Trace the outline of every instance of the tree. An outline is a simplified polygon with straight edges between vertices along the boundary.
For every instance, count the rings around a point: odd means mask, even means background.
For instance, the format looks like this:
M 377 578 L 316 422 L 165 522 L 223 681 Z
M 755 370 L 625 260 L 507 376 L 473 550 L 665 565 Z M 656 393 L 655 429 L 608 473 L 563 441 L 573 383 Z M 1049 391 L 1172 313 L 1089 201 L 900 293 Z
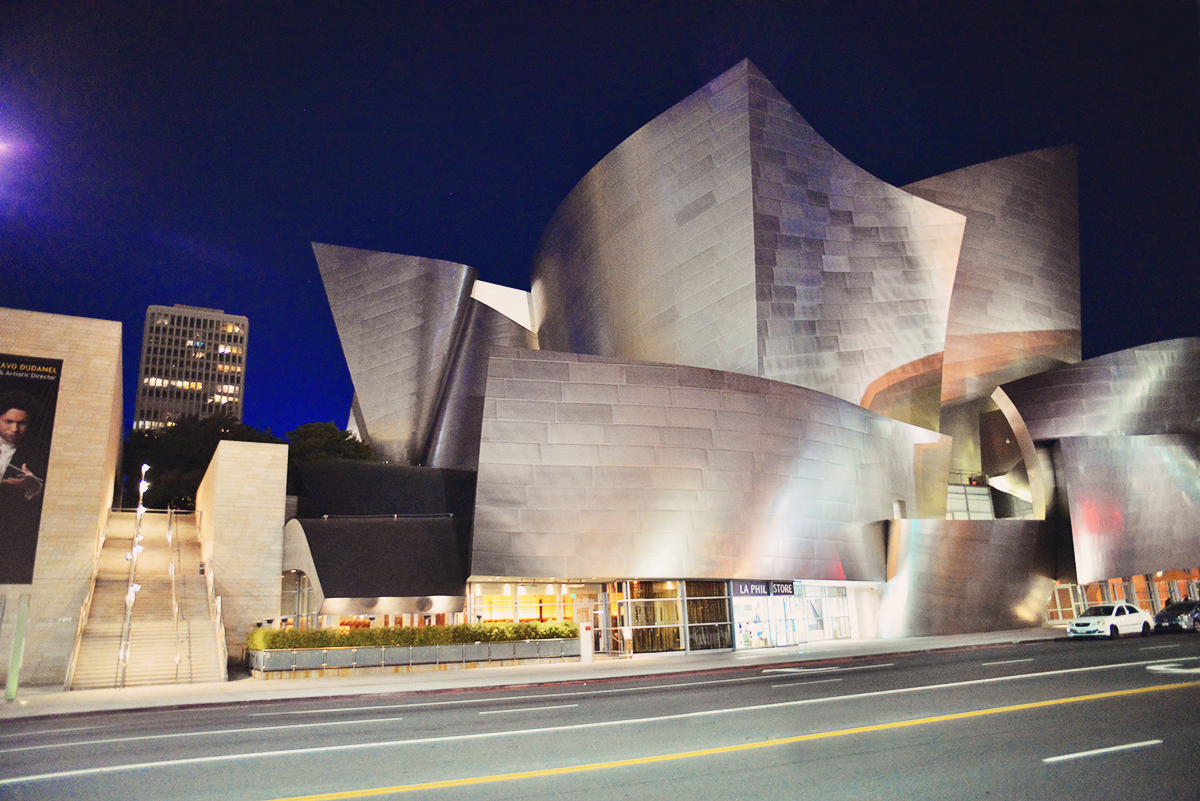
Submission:
M 288 490 L 289 494 L 301 494 L 302 484 L 296 466 L 305 462 L 326 459 L 345 459 L 373 461 L 374 455 L 371 446 L 362 442 L 349 432 L 341 429 L 331 422 L 317 422 L 302 425 L 287 434 L 289 443 Z
M 149 431 L 131 431 L 126 440 L 123 463 L 125 486 L 123 506 L 130 507 L 137 504 L 137 487 L 141 477 L 141 464 L 151 466 L 146 477 L 150 485 L 142 503 L 148 508 L 162 508 L 195 509 L 196 493 L 220 441 L 225 440 L 284 444 L 281 439 L 272 435 L 269 429 L 264 432 L 225 416 L 215 416 L 200 420 L 193 417 L 184 418 L 171 427 Z
M 361 460 L 374 460 L 372 448 L 358 439 L 350 432 L 340 429 L 333 422 L 319 422 L 302 425 L 285 435 L 290 445 L 289 460 L 299 463 L 321 459 L 339 458 Z

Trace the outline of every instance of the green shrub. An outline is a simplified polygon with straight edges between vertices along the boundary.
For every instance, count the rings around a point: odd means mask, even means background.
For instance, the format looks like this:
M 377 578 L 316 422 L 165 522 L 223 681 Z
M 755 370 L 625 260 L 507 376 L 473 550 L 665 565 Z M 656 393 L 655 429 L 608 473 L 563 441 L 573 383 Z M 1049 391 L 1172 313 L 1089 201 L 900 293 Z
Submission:
M 247 638 L 247 649 L 254 650 L 316 648 L 443 645 L 482 642 L 510 642 L 537 639 L 567 639 L 578 637 L 578 627 L 575 623 L 556 621 L 547 623 L 528 622 L 524 623 L 496 622 L 442 626 L 375 628 L 356 628 L 344 631 L 333 628 L 308 630 L 261 628 L 251 630 Z

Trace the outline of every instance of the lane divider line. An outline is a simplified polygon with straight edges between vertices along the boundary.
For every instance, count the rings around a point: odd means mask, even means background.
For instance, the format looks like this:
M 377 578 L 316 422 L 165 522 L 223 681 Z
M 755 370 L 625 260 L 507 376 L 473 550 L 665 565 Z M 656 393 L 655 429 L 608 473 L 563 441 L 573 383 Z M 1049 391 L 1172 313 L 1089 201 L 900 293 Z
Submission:
M 679 719 L 764 710 L 793 706 L 844 701 L 987 684 L 998 683 L 1128 667 L 1159 666 L 1174 668 L 1169 672 L 1190 672 L 1175 666 L 1180 661 L 1200 660 L 1200 657 L 1181 657 L 1173 659 L 1167 658 L 984 678 L 833 696 L 774 702 L 749 706 L 708 710 L 649 718 L 636 718 L 519 730 L 511 732 L 488 732 L 417 739 L 379 744 L 384 745 L 429 743 L 480 739 L 517 734 L 531 734 L 648 723 L 671 719 Z M 146 735 L 90 741 L 73 742 L 7 749 L 0 749 L 0 754 L 28 750 L 77 747 L 85 745 L 200 736 L 249 731 L 267 731 L 277 728 L 297 728 L 327 724 L 285 724 L 278 726 L 266 726 L 243 729 L 174 733 L 162 735 Z M 372 747 L 374 743 L 360 745 L 315 747 L 312 751 L 331 750 L 341 748 Z M 358 721 L 338 721 L 328 725 L 348 725 Z M 527 695 L 492 700 L 529 699 Z M 369 719 L 365 722 L 396 720 L 397 719 Z M 675 686 L 691 688 L 690 682 Z M 755 680 L 771 677 L 756 675 Z
M 844 680 L 840 678 L 832 678 L 828 679 L 814 680 L 809 681 L 793 682 L 782 684 L 775 684 L 769 686 L 772 688 L 777 688 L 801 686 L 819 684 L 840 682 Z
M 524 701 L 557 698 L 566 698 L 621 693 L 641 692 L 665 689 L 694 688 L 710 685 L 739 683 L 764 680 L 762 675 L 727 679 L 719 679 L 690 682 L 678 682 L 666 684 L 653 684 L 640 687 L 599 688 L 592 690 L 587 690 L 478 698 L 439 700 L 438 701 L 353 707 L 341 707 L 331 706 L 305 710 L 290 710 L 250 713 L 249 717 L 268 717 L 272 716 L 325 714 L 349 711 L 362 711 L 392 709 L 409 709 L 463 705 L 474 705 L 504 701 Z
M 507 714 L 556 709 L 573 708 L 580 706 L 577 704 L 563 704 L 561 705 L 556 705 L 533 707 L 527 707 L 514 709 L 494 710 L 485 710 L 477 712 L 480 715 L 484 715 Z
M 980 663 L 980 666 L 993 666 L 1029 662 L 1033 662 L 1034 658 L 1027 658 L 1023 659 L 1017 659 Z
M 1046 758 L 1042 760 L 1045 763 L 1054 763 L 1099 755 L 1153 746 L 1162 744 L 1163 740 L 1157 739 L 1110 747 Z
M 795 675 L 802 675 L 818 673 L 837 672 L 841 672 L 894 666 L 895 663 L 878 663 L 867 665 L 844 667 L 837 666 L 820 668 L 771 668 L 763 669 L 762 673 L 777 673 Z
M 182 732 L 165 734 L 133 736 L 83 741 L 45 744 L 7 748 L 0 749 L 0 754 L 75 747 L 82 745 L 97 745 L 159 739 L 172 739 L 210 735 L 241 734 L 249 732 L 304 728 L 401 721 L 401 716 L 385 718 L 375 718 L 360 720 L 329 721 L 310 723 L 286 724 L 219 730 L 206 730 L 198 732 Z

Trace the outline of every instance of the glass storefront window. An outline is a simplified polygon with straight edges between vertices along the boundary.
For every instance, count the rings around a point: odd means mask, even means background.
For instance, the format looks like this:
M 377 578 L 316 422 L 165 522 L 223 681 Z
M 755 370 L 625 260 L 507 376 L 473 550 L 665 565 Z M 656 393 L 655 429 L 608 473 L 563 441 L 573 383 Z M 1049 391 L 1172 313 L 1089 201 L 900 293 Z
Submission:
M 637 581 L 612 583 L 609 593 L 613 650 L 625 650 L 630 646 L 634 652 L 655 652 L 681 650 L 683 646 L 682 633 L 682 608 L 680 594 L 681 582 L 675 581 Z
M 687 580 L 685 584 L 688 650 L 728 649 L 733 647 L 728 583 L 721 581 L 707 581 Z
M 794 583 L 755 581 L 737 581 L 734 585 L 747 588 L 771 586 L 770 594 L 737 595 L 733 597 L 733 614 L 735 625 L 735 648 L 778 647 L 825 639 L 848 638 L 851 633 L 847 587 Z M 788 594 L 789 589 L 795 594 Z

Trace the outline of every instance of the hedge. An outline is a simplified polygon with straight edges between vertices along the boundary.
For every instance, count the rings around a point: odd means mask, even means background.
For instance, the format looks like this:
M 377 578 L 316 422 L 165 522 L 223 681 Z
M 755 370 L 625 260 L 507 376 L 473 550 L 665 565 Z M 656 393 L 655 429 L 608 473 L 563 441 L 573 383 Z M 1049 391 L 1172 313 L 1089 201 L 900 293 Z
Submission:
M 540 639 L 555 639 L 574 638 L 578 636 L 578 625 L 574 623 L 557 622 L 496 622 L 442 626 L 338 629 L 332 628 L 306 630 L 262 628 L 251 630 L 247 638 L 247 649 L 254 650 L 348 647 L 444 645 L 483 642 L 509 642 Z

